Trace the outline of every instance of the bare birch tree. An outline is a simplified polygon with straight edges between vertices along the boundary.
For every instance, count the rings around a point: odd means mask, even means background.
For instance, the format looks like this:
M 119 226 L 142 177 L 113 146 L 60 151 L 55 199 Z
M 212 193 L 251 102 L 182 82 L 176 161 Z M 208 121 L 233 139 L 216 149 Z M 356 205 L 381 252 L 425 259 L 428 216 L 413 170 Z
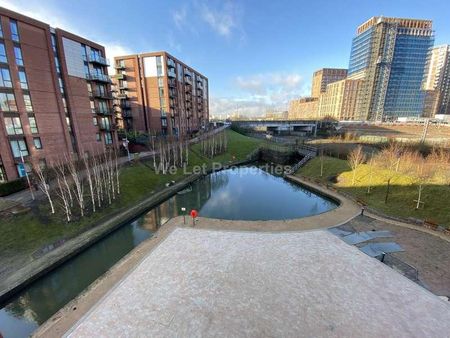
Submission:
M 37 185 L 38 183 L 38 188 L 43 192 L 47 199 L 49 203 L 51 211 L 51 215 L 55 213 L 55 210 L 52 197 L 51 196 L 51 191 L 48 178 L 47 175 L 48 170 L 43 170 L 40 165 L 35 165 L 33 169 L 38 180 Z
M 360 165 L 363 164 L 366 158 L 365 153 L 364 155 L 363 149 L 361 145 L 359 145 L 351 151 L 348 156 L 348 162 L 352 170 L 352 186 L 355 186 L 356 172 Z

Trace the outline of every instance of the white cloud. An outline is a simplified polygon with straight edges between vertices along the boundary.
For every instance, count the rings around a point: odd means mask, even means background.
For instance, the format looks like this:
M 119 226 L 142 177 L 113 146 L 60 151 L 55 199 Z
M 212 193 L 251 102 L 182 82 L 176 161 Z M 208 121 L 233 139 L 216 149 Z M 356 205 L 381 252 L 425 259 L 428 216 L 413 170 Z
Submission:
M 309 87 L 304 81 L 300 74 L 294 73 L 272 72 L 274 73 L 264 73 L 247 76 L 239 76 L 235 78 L 233 82 L 235 87 L 241 90 L 243 94 L 233 97 L 212 97 L 210 103 L 211 115 L 216 116 L 225 117 L 237 112 L 242 115 L 253 116 L 260 116 L 269 111 L 277 110 L 275 111 L 286 110 L 290 100 L 303 96 L 308 95 Z
M 42 1 L 35 1 L 31 0 L 25 1 L 20 1 L 0 0 L 0 6 L 22 14 L 46 23 L 53 27 L 62 29 L 71 32 L 71 33 L 85 37 L 101 45 L 105 46 L 106 56 L 111 59 L 115 56 L 131 54 L 132 53 L 131 49 L 119 42 L 108 39 L 99 39 L 91 34 L 87 26 L 85 31 L 78 26 L 73 24 L 73 18 L 68 19 L 65 15 L 54 8 L 44 7 Z
M 201 5 L 201 16 L 204 21 L 215 31 L 220 35 L 227 38 L 231 36 L 234 31 L 238 30 L 242 31 L 241 26 L 242 8 L 235 3 L 228 1 L 224 1 L 219 9 L 213 8 L 206 2 Z
M 188 8 L 184 7 L 183 8 L 176 10 L 172 13 L 172 17 L 174 22 L 177 27 L 177 28 L 182 29 L 185 24 L 186 20 L 187 13 L 187 9 Z

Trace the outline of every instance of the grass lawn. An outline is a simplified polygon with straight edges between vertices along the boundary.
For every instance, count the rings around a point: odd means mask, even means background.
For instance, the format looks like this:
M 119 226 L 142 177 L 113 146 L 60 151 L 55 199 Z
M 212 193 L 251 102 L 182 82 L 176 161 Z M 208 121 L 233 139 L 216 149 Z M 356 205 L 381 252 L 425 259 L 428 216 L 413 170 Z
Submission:
M 156 191 L 163 188 L 166 182 L 182 178 L 184 174 L 182 168 L 174 175 L 168 175 L 157 174 L 143 163 L 138 163 L 122 168 L 120 177 L 121 185 L 121 195 L 111 205 L 89 216 L 67 224 L 61 211 L 50 218 L 48 205 L 44 202 L 28 213 L 7 219 L 0 220 L 0 277 L 14 266 L 25 263 L 31 259 L 30 255 L 38 249 L 59 239 L 73 236 L 92 226 L 102 218 L 111 213 L 152 195 Z M 260 140 L 244 136 L 228 129 L 228 152 L 211 159 L 199 155 L 198 145 L 194 145 L 190 155 L 189 165 L 187 172 L 195 165 L 201 165 L 205 163 L 210 165 L 214 162 L 226 163 L 233 160 L 242 160 L 259 146 Z
M 450 186 L 441 183 L 436 179 L 432 183 L 425 186 L 422 192 L 422 200 L 424 204 L 420 209 L 415 209 L 418 192 L 418 185 L 411 177 L 397 173 L 392 180 L 388 203 L 385 203 L 385 198 L 387 186 L 386 179 L 389 175 L 388 171 L 373 168 L 371 175 L 370 166 L 366 164 L 359 167 L 356 171 L 356 177 L 355 184 L 352 185 L 353 173 L 349 166 L 347 161 L 329 157 L 324 157 L 323 176 L 320 178 L 320 159 L 316 158 L 310 161 L 302 168 L 296 174 L 301 175 L 317 179 L 323 182 L 327 182 L 330 177 L 336 176 L 337 182 L 333 184 L 337 189 L 363 200 L 371 207 L 389 215 L 407 218 L 426 219 L 432 220 L 446 227 L 450 228 L 450 202 L 443 196 L 450 196 Z M 372 186 L 370 195 L 367 192 L 369 186 Z

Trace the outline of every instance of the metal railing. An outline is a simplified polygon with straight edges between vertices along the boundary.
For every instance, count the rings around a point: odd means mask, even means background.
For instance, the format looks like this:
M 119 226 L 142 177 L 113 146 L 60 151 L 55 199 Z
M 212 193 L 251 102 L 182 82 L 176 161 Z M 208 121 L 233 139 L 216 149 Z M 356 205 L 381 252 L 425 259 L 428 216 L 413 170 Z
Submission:
M 97 63 L 102 65 L 109 66 L 109 61 L 108 59 L 97 54 L 91 54 L 87 56 L 88 61 L 92 63 Z

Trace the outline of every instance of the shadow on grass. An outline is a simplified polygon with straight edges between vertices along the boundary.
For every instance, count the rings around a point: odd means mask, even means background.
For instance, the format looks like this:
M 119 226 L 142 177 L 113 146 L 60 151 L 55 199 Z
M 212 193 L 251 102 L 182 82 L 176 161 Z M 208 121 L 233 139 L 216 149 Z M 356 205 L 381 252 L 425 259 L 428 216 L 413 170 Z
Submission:
M 385 203 L 387 191 L 387 176 L 383 175 L 383 171 L 374 169 L 371 172 L 368 165 L 361 166 L 356 172 L 354 185 L 352 184 L 353 178 L 353 173 L 346 161 L 328 157 L 324 157 L 323 164 L 322 177 L 320 158 L 316 158 L 299 170 L 297 174 L 310 178 L 319 182 L 331 185 L 336 189 L 366 203 L 369 207 L 391 216 L 412 219 L 429 220 L 450 229 L 450 200 L 446 197 L 450 195 L 450 187 L 444 184 L 432 183 L 424 184 L 422 188 L 420 208 L 416 209 L 419 190 L 419 183 L 410 177 L 398 174 L 392 180 L 389 189 L 387 203 Z

